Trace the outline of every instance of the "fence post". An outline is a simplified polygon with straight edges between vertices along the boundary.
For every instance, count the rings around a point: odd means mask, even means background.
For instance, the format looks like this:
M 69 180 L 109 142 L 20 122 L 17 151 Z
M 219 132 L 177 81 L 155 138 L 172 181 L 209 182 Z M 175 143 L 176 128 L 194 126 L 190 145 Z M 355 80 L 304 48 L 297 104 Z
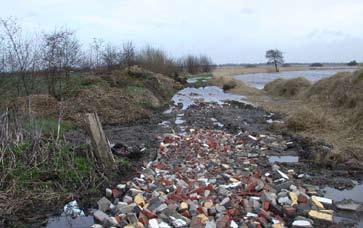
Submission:
M 90 135 L 91 140 L 93 149 L 93 152 L 96 158 L 106 167 L 110 168 L 114 168 L 116 163 L 108 143 L 106 139 L 106 137 L 102 128 L 102 125 L 97 114 L 98 113 L 86 113 L 86 119 L 88 131 Z

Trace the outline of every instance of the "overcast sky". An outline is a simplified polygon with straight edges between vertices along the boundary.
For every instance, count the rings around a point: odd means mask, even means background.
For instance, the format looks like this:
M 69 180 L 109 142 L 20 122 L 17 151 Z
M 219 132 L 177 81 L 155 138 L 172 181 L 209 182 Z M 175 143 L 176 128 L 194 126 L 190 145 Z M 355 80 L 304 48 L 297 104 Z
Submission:
M 165 49 L 169 53 L 175 56 L 204 53 L 212 57 L 216 63 L 244 63 L 265 62 L 264 56 L 266 49 L 277 48 L 283 51 L 287 62 L 345 62 L 355 59 L 363 62 L 363 0 L 30 0 L 2 0 L 0 8 L 0 17 L 16 16 L 26 29 L 51 30 L 56 27 L 65 26 L 76 30 L 80 40 L 86 43 L 90 42 L 94 37 L 101 38 L 116 44 L 131 40 L 139 47 L 149 44 Z

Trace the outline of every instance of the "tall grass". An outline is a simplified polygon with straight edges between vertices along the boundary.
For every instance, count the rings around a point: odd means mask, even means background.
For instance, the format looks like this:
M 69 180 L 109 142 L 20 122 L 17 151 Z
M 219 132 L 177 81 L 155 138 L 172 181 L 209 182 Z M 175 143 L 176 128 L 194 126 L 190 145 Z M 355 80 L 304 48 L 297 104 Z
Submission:
M 54 206 L 60 203 L 72 194 L 87 191 L 99 185 L 102 180 L 99 173 L 97 173 L 97 166 L 93 157 L 87 153 L 81 152 L 86 150 L 88 146 L 82 145 L 75 146 L 69 143 L 61 136 L 63 129 L 68 129 L 72 126 L 68 124 L 63 124 L 61 121 L 35 118 L 34 116 L 6 111 L 0 115 L 0 199 L 7 199 L 0 202 L 0 224 L 13 224 L 17 222 L 28 223 L 31 216 L 34 216 L 34 202 L 40 205 L 42 209 L 54 210 Z

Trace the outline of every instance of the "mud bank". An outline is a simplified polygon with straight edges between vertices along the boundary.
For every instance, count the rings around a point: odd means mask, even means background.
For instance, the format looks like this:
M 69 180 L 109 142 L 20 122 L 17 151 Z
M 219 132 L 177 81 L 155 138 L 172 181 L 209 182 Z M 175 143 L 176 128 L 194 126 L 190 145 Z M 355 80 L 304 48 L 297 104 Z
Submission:
M 332 148 L 331 145 L 277 131 L 272 125 L 276 122 L 283 121 L 276 115 L 250 104 L 244 103 L 245 97 L 222 93 L 223 91 L 215 87 L 207 87 L 205 88 L 187 88 L 177 93 L 173 98 L 170 106 L 165 112 L 152 115 L 150 119 L 137 122 L 131 125 L 105 126 L 105 132 L 111 144 L 124 146 L 128 152 L 126 158 L 130 163 L 130 167 L 119 179 L 118 183 L 110 183 L 111 188 L 121 183 L 125 184 L 136 177 L 149 162 L 155 160 L 160 152 L 160 144 L 167 134 L 186 135 L 193 129 L 199 129 L 224 132 L 228 134 L 247 134 L 251 136 L 249 140 L 258 139 L 263 147 L 257 147 L 245 157 L 253 158 L 259 170 L 264 173 L 269 173 L 273 164 L 280 166 L 282 170 L 293 170 L 299 176 L 294 184 L 298 186 L 309 185 L 314 186 L 319 195 L 324 195 L 326 191 L 328 196 L 337 201 L 339 193 L 334 191 L 346 190 L 344 198 L 349 198 L 349 191 L 359 184 L 363 175 L 363 171 L 359 163 L 336 164 L 332 161 L 322 165 L 313 161 L 317 157 L 328 157 Z M 333 222 L 339 226 L 358 224 L 361 217 L 358 212 L 348 212 L 341 213 L 336 209 L 337 220 Z M 86 140 L 83 132 L 74 132 L 68 137 L 76 142 Z M 287 161 L 283 159 L 284 156 L 297 157 L 298 161 Z M 180 163 L 187 162 L 181 157 L 174 162 Z M 90 207 L 95 208 L 99 207 L 95 200 Z M 282 159 L 277 159 L 279 155 Z

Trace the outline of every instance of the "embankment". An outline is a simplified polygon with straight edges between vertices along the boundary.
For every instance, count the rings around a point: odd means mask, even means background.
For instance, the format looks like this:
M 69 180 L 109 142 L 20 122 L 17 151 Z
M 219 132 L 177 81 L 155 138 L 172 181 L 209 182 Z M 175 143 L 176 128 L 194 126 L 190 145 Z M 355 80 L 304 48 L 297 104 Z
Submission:
M 318 140 L 324 140 L 334 146 L 334 156 L 328 159 L 339 161 L 353 159 L 363 160 L 363 71 L 360 70 L 353 73 L 339 73 L 331 77 L 320 80 L 315 83 L 311 83 L 304 78 L 288 79 L 278 79 L 269 83 L 265 86 L 263 91 L 255 90 L 242 82 L 226 77 L 214 77 L 212 83 L 226 88 L 231 92 L 243 94 L 249 96 L 250 100 L 260 105 L 269 111 L 282 114 L 285 120 L 285 124 L 273 124 L 277 130 L 285 130 Z
M 136 121 L 151 118 L 158 114 L 158 110 L 170 102 L 171 97 L 183 85 L 171 78 L 136 67 L 96 75 L 90 72 L 73 75 L 61 84 L 67 87 L 63 92 L 60 100 L 48 95 L 44 77 L 37 79 L 38 92 L 30 96 L 18 97 L 14 93 L 13 78 L 1 78 L 9 83 L 0 85 L 0 91 L 4 92 L 0 98 L 0 106 L 5 107 L 0 113 L 0 226 L 10 227 L 19 225 L 32 224 L 37 227 L 49 217 L 60 212 L 66 202 L 77 199 L 83 208 L 92 208 L 89 204 L 94 202 L 92 197 L 100 195 L 100 191 L 115 180 L 119 181 L 133 175 L 137 167 L 141 166 L 143 160 L 147 160 L 152 151 L 151 145 L 156 139 L 148 131 L 152 132 L 157 131 L 158 124 L 157 120 L 150 124 L 143 124 L 134 128 L 128 127 Z M 117 169 L 110 172 L 109 167 L 105 167 L 90 153 L 91 149 L 81 128 L 84 112 L 97 112 L 104 125 L 123 125 L 121 126 L 109 126 L 106 130 L 107 137 L 114 143 L 118 143 L 121 137 L 127 146 L 133 146 L 132 142 L 137 140 L 137 148 L 130 148 L 139 151 L 141 147 L 147 147 L 146 152 L 135 159 L 126 157 L 116 157 Z M 139 143 L 144 136 L 143 144 Z

